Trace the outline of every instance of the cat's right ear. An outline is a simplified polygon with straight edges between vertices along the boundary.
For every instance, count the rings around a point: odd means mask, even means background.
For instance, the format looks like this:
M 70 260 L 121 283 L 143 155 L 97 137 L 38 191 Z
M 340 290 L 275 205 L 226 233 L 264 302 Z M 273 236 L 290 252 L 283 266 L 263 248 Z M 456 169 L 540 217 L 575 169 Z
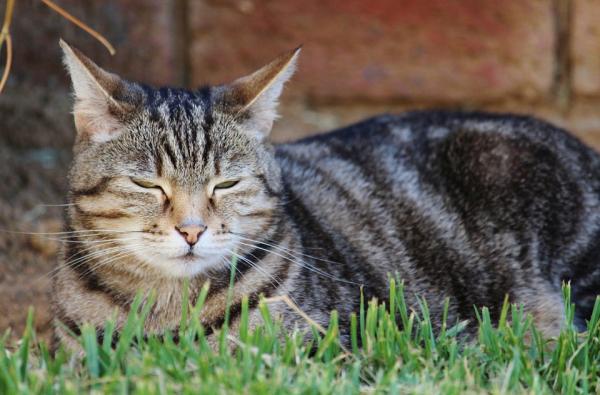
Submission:
M 270 133 L 274 121 L 277 117 L 277 106 L 279 97 L 285 84 L 290 78 L 294 72 L 301 46 L 291 51 L 284 53 L 270 63 L 248 76 L 240 78 L 223 88 L 222 95 L 223 102 L 233 111 L 237 114 L 243 114 L 243 127 L 252 135 L 262 140 Z
M 123 97 L 128 88 L 126 82 L 116 75 L 103 70 L 78 50 L 70 46 L 61 39 L 59 43 L 63 51 L 65 64 L 71 77 L 75 100 L 73 113 L 79 141 L 106 142 L 118 136 L 124 130 L 121 121 L 124 114 L 132 110 L 132 104 L 116 98 Z

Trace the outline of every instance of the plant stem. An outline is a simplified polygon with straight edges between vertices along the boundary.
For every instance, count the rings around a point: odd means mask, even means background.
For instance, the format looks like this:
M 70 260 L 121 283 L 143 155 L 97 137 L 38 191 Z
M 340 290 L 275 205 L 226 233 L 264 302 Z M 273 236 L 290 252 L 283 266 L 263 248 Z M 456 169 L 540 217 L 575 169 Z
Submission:
M 12 18 L 14 7 L 15 0 L 7 0 L 6 9 L 3 23 L 2 28 L 0 32 L 0 53 L 1 53 L 4 42 L 6 42 L 6 60 L 4 70 L 1 78 L 0 79 L 0 91 L 1 93 L 8 79 L 12 62 L 12 40 L 10 34 L 10 25 Z
M 99 33 L 72 15 L 64 9 L 56 4 L 50 0 L 41 0 L 43 3 L 69 21 L 88 33 L 105 46 L 111 55 L 115 55 L 116 51 L 109 41 Z

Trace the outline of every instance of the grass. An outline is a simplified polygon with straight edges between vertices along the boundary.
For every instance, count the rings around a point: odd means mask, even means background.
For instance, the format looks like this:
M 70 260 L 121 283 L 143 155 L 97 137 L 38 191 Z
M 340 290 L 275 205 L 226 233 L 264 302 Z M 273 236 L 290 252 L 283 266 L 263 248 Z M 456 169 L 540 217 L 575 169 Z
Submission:
M 597 301 L 586 333 L 577 333 L 573 325 L 573 307 L 568 286 L 564 288 L 567 323 L 557 339 L 543 339 L 520 307 L 505 302 L 499 322 L 495 327 L 486 308 L 478 311 L 478 337 L 471 341 L 462 341 L 460 335 L 465 323 L 451 326 L 444 325 L 439 333 L 434 333 L 425 301 L 421 302 L 419 313 L 406 307 L 402 285 L 391 280 L 389 306 L 375 302 L 363 303 L 359 314 L 351 317 L 352 341 L 348 350 L 339 343 L 337 314 L 333 312 L 326 334 L 314 330 L 314 342 L 305 344 L 300 333 L 284 333 L 279 323 L 272 319 L 266 302 L 258 304 L 265 323 L 255 330 L 249 330 L 247 302 L 243 306 L 239 333 L 220 332 L 220 346 L 214 351 L 204 338 L 204 331 L 198 319 L 206 293 L 206 287 L 194 306 L 185 306 L 178 344 L 169 336 L 163 339 L 142 337 L 142 324 L 149 309 L 137 299 L 115 348 L 109 343 L 115 323 L 107 322 L 103 344 L 98 344 L 94 328 L 85 326 L 79 339 L 84 351 L 79 357 L 62 350 L 51 356 L 46 345 L 36 341 L 31 315 L 26 329 L 17 347 L 9 349 L 6 336 L 0 342 L 0 393 L 78 394 L 83 392 L 152 394 L 183 393 L 203 394 L 240 393 L 250 394 L 385 393 L 461 394 L 470 393 L 527 393 L 600 394 L 600 297 Z M 233 339 L 239 344 L 234 352 L 228 346 Z

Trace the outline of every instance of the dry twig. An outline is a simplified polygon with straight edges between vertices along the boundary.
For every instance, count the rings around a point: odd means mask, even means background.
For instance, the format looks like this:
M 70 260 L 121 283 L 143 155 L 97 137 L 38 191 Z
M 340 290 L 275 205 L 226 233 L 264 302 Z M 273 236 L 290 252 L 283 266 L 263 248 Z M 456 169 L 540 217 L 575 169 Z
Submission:
M 111 55 L 114 55 L 116 52 L 114 48 L 106 38 L 105 38 L 99 33 L 84 23 L 50 0 L 41 0 L 42 2 L 54 11 L 80 28 L 88 33 L 105 46 Z
M 10 35 L 10 24 L 12 20 L 12 16 L 14 8 L 14 0 L 7 0 L 6 9 L 3 22 L 2 29 L 0 32 L 0 53 L 5 41 L 6 43 L 6 60 L 4 70 L 1 78 L 0 79 L 0 92 L 2 92 L 8 78 L 12 62 L 12 39 Z
M 0 31 L 0 55 L 5 42 L 6 44 L 6 60 L 0 81 L 0 93 L 1 93 L 8 79 L 12 63 L 13 52 L 12 49 L 12 38 L 10 34 L 10 26 L 12 19 L 15 1 L 16 0 L 7 0 L 2 28 Z M 114 55 L 116 52 L 114 48 L 106 38 L 90 27 L 50 0 L 41 0 L 44 4 L 54 11 L 92 36 L 106 47 L 110 54 Z
M 267 304 L 282 302 L 285 304 L 308 323 L 316 328 L 321 334 L 326 335 L 327 331 L 324 327 L 314 320 L 295 303 L 289 296 L 285 295 L 278 295 L 280 296 L 275 296 L 264 299 Z M 343 344 L 339 343 L 339 345 L 346 355 L 350 355 L 350 352 Z

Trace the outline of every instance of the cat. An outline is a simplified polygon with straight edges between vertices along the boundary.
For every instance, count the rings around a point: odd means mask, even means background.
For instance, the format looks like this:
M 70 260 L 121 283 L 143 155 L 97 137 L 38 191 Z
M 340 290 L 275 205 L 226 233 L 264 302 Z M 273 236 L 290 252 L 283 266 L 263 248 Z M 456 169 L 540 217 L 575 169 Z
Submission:
M 268 141 L 282 88 L 293 73 L 300 48 L 284 54 L 252 74 L 224 85 L 191 90 L 168 88 L 157 89 L 125 80 L 100 68 L 81 52 L 60 41 L 75 95 L 74 118 L 77 132 L 70 181 L 66 244 L 54 278 L 52 299 L 56 341 L 76 348 L 73 336 L 84 322 L 97 327 L 100 338 L 105 321 L 116 311 L 117 329 L 121 328 L 136 293 L 156 293 L 156 301 L 145 324 L 145 332 L 161 334 L 176 329 L 180 320 L 183 283 L 190 281 L 189 299 L 194 301 L 203 285 L 210 280 L 210 290 L 200 319 L 210 335 L 223 324 L 232 260 L 237 259 L 231 308 L 231 325 L 238 325 L 242 295 L 249 298 L 251 326 L 262 322 L 256 307 L 261 297 L 287 297 L 315 322 L 326 327 L 332 310 L 338 310 L 342 342 L 349 342 L 349 315 L 359 309 L 361 286 L 366 300 L 386 301 L 390 275 L 403 280 L 409 307 L 418 308 L 417 296 L 428 301 L 434 326 L 440 326 L 444 298 L 449 298 L 448 323 L 469 320 L 474 331 L 474 306 L 487 306 L 496 320 L 506 295 L 532 315 L 538 328 L 547 336 L 556 336 L 565 320 L 560 284 L 571 281 L 578 325 L 584 326 L 600 288 L 600 156 L 568 133 L 543 121 L 524 116 L 428 111 L 378 116 L 342 129 L 278 146 Z M 268 306 L 287 328 L 309 331 L 310 323 L 284 302 Z

